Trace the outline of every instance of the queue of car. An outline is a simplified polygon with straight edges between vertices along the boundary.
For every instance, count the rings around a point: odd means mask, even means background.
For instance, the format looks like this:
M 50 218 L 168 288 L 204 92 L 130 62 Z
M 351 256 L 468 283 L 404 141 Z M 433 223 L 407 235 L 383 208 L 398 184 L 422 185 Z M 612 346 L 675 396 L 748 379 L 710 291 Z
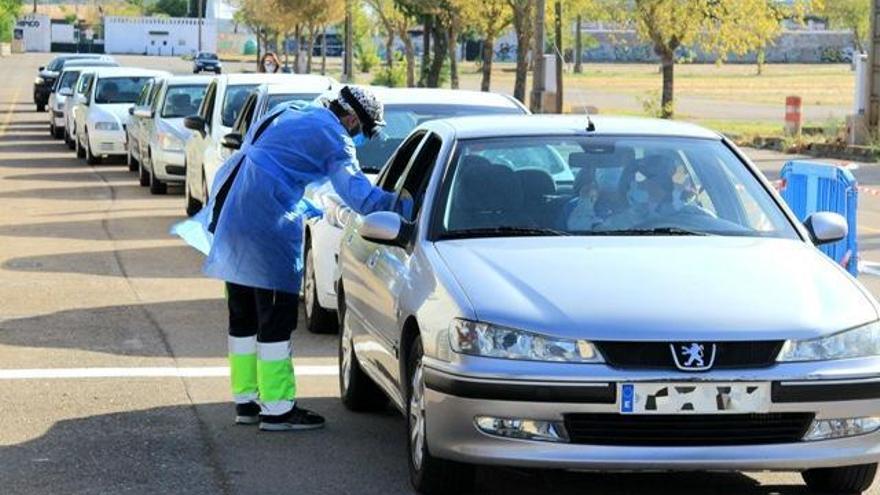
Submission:
M 306 197 L 323 206 L 324 216 L 306 222 L 303 296 L 308 330 L 317 333 L 338 332 L 340 400 L 351 411 L 370 411 L 393 405 L 406 417 L 407 457 L 412 484 L 421 493 L 461 493 L 473 487 L 475 465 L 577 470 L 800 471 L 811 492 L 860 493 L 872 485 L 880 454 L 880 305 L 860 283 L 814 247 L 844 238 L 848 225 L 840 215 L 819 211 L 800 223 L 756 167 L 725 137 L 700 127 L 666 120 L 577 116 L 533 116 L 517 101 L 501 95 L 460 91 L 373 88 L 386 107 L 383 135 L 356 149 L 361 166 L 381 188 L 396 195 L 394 210 L 360 217 L 346 208 L 327 185 L 309 186 Z M 240 145 L 250 126 L 276 104 L 296 106 L 338 86 L 333 79 L 317 76 L 246 74 L 183 77 L 131 68 L 79 67 L 79 74 L 55 85 L 64 95 L 64 133 L 91 164 L 106 156 L 123 155 L 154 194 L 164 193 L 169 183 L 183 183 L 187 215 L 202 209 L 219 164 Z

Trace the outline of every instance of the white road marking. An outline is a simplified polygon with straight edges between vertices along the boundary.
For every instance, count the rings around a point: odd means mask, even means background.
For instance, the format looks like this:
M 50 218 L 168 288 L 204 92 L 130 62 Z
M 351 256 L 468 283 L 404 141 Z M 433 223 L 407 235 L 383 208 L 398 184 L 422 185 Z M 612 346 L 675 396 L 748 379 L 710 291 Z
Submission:
M 217 367 L 140 367 L 118 368 L 106 367 L 84 368 L 54 368 L 32 369 L 0 369 L 0 380 L 56 379 L 97 378 L 151 378 L 174 377 L 200 378 L 219 377 L 228 377 L 229 369 L 225 366 Z M 339 367 L 330 365 L 294 365 L 294 370 L 297 377 L 306 376 L 337 376 Z

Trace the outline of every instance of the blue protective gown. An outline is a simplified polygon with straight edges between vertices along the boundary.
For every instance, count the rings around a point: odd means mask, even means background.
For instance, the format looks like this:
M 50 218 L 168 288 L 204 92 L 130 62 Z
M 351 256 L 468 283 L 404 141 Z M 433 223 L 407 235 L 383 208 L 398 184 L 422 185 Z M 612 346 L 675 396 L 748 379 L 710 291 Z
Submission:
M 320 214 L 320 210 L 302 198 L 307 184 L 329 179 L 335 191 L 349 207 L 361 214 L 392 209 L 393 195 L 374 186 L 360 170 L 356 156 L 354 143 L 337 117 L 323 106 L 317 105 L 300 110 L 288 108 L 272 110 L 264 119 L 280 113 L 255 141 L 253 136 L 263 120 L 252 125 L 241 149 L 230 157 L 217 173 L 208 203 L 197 216 L 174 227 L 172 231 L 198 249 L 208 252 L 203 273 L 212 277 L 246 286 L 297 293 L 300 287 L 302 271 L 302 239 L 304 218 Z M 206 231 L 215 209 L 215 195 L 231 177 L 232 182 L 219 214 L 213 236 Z M 233 177 L 233 171 L 239 162 L 238 172 Z

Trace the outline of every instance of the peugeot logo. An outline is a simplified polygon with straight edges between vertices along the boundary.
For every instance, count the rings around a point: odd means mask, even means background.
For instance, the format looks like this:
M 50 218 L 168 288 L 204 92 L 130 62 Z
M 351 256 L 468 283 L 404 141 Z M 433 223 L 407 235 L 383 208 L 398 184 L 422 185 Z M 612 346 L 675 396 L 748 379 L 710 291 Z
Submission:
M 711 369 L 714 363 L 716 352 L 716 344 L 712 343 L 688 342 L 670 343 L 670 347 L 676 367 L 681 370 L 686 371 L 705 371 Z

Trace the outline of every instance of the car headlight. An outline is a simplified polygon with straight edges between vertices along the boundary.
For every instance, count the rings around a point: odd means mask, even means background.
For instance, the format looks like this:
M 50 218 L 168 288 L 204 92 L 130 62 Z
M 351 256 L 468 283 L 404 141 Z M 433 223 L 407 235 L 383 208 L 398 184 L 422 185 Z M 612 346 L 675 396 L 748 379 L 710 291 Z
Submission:
M 39 77 L 36 77 L 34 82 L 35 82 L 36 85 L 41 85 L 44 83 L 44 79 L 43 78 L 38 76 Z
M 184 145 L 182 141 L 176 137 L 169 134 L 164 133 L 159 135 L 159 143 L 161 148 L 165 150 L 172 151 L 183 151 Z
M 519 360 L 589 363 L 603 363 L 603 359 L 593 344 L 586 340 L 557 338 L 530 332 L 462 319 L 454 319 L 450 325 L 449 334 L 451 348 L 458 353 L 488 357 Z
M 119 130 L 119 125 L 115 122 L 96 122 L 94 125 L 94 129 L 102 131 L 110 131 Z
M 782 362 L 801 361 L 817 361 L 880 356 L 880 320 L 865 325 L 829 336 L 806 340 L 787 340 L 778 356 L 778 361 Z

